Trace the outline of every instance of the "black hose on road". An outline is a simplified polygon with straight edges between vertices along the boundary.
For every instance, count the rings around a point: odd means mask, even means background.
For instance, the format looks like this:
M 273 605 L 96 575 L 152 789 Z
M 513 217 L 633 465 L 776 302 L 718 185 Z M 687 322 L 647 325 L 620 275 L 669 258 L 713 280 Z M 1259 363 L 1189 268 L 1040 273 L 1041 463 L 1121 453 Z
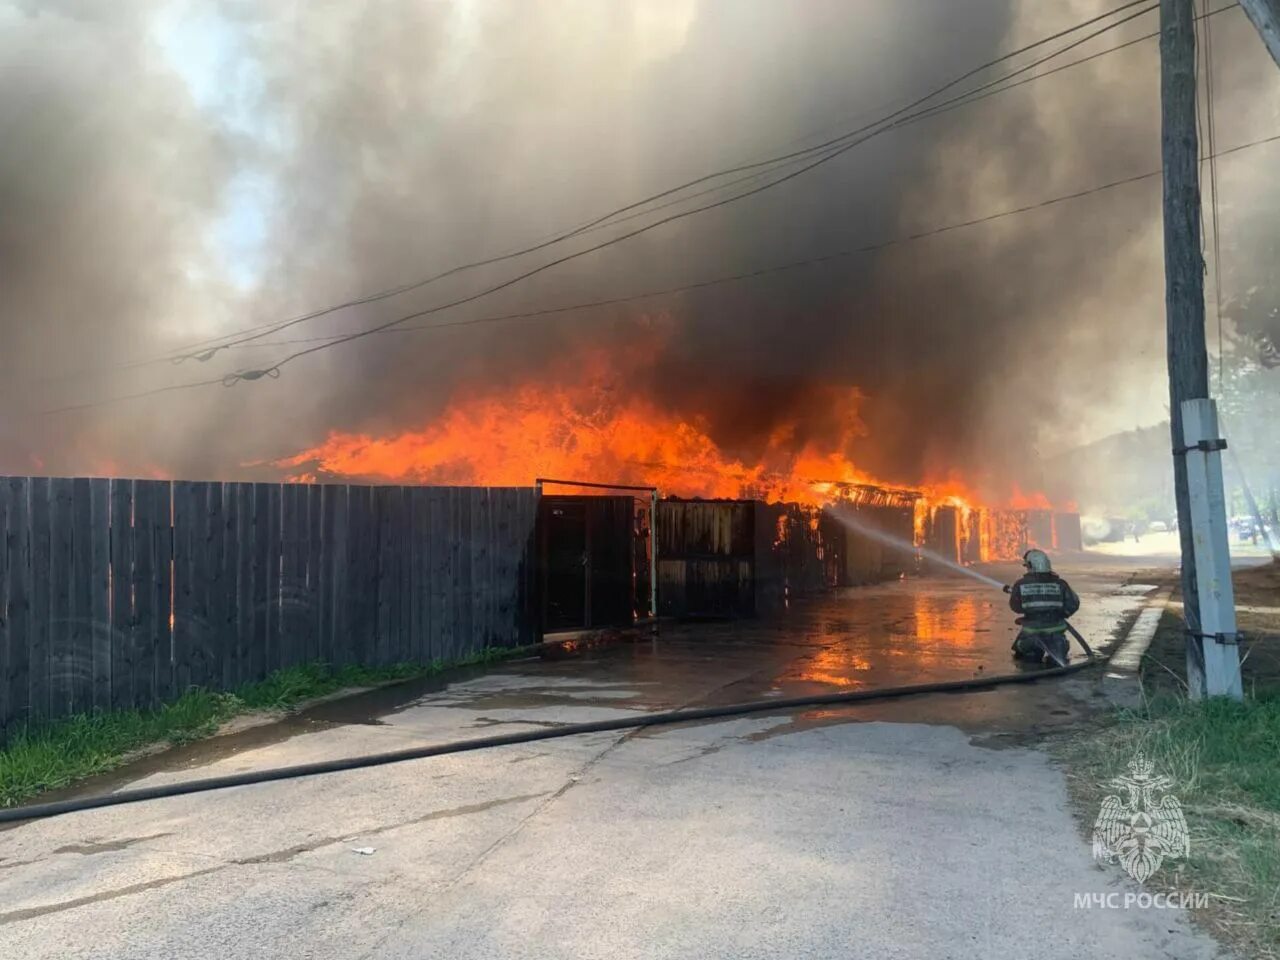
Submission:
M 1071 674 L 1107 659 L 1093 657 L 1067 666 L 1018 673 L 794 698 L 758 701 L 647 714 L 640 716 L 568 725 L 359 756 L 121 791 L 111 794 L 0 809 L 0 823 L 42 819 L 91 809 L 141 802 L 229 788 L 362 769 L 439 756 L 588 734 L 634 729 L 818 706 L 857 703 L 937 693 L 963 692 L 1036 681 Z

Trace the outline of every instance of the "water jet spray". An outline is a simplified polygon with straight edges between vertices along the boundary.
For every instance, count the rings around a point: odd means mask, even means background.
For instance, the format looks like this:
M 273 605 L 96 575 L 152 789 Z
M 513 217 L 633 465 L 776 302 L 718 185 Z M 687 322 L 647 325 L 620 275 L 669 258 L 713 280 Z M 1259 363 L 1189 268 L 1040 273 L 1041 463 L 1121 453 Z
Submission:
M 901 538 L 885 532 L 860 520 L 854 511 L 838 506 L 831 509 L 831 514 L 845 526 L 868 538 L 893 547 L 915 553 L 933 562 L 998 589 L 1004 589 L 1005 585 L 999 581 L 983 574 L 946 557 Z

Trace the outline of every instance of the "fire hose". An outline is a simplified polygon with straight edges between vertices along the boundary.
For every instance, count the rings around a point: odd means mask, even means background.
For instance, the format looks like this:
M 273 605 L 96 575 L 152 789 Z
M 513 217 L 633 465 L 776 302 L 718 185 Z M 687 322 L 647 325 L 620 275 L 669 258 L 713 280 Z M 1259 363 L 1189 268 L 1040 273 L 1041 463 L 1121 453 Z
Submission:
M 415 747 L 406 749 L 120 791 L 115 793 L 0 809 L 0 823 L 37 820 L 75 812 L 252 785 L 357 770 L 441 756 L 589 734 L 621 731 L 803 708 L 872 702 L 928 694 L 965 692 L 1032 682 L 1074 673 L 1106 660 L 1090 652 L 1089 659 L 1071 664 L 1028 672 L 782 699 L 776 699 L 646 714 L 641 716 L 598 721 Z

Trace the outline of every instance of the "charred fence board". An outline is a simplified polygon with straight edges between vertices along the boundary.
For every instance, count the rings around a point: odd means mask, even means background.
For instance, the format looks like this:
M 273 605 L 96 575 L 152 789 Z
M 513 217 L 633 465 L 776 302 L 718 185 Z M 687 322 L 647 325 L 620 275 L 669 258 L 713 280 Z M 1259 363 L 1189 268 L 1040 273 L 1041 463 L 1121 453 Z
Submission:
M 51 622 L 50 579 L 50 482 L 48 478 L 36 478 L 32 481 L 30 493 L 30 569 L 31 583 L 29 660 L 30 674 L 29 717 L 37 722 L 50 716 L 52 689 L 50 662 Z
M 227 655 L 234 658 L 233 674 L 236 686 L 252 680 L 251 657 L 253 606 L 252 602 L 253 586 L 254 529 L 253 524 L 253 485 L 248 483 L 232 483 L 231 487 L 235 505 L 235 575 L 234 632 L 229 643 L 234 646 L 234 651 L 227 650 Z M 228 550 L 228 563 L 232 559 Z
M 397 599 L 395 614 L 392 619 L 393 637 L 391 644 L 391 662 L 406 662 L 414 659 L 412 632 L 413 585 L 412 540 L 412 517 L 409 490 L 399 486 L 393 499 L 397 513 L 394 525 L 397 581 L 395 591 Z
M 492 530 L 491 523 L 491 507 L 487 489 L 471 490 L 472 560 L 472 633 L 483 645 L 488 645 L 494 632 L 491 616 L 491 603 L 493 592 L 491 561 Z
M 153 586 L 156 566 L 167 565 L 169 558 L 157 556 L 156 527 L 161 526 L 168 533 L 170 521 L 167 511 L 162 511 L 161 503 L 168 491 L 167 484 L 140 480 L 134 482 L 132 513 L 132 524 L 123 531 L 130 539 L 132 567 L 128 582 L 132 606 L 131 629 L 133 706 L 146 707 L 161 699 L 161 689 L 168 687 L 168 683 L 162 682 L 157 662 L 161 657 L 158 621 L 169 613 L 169 602 L 157 609 Z M 170 650 L 164 649 L 163 656 L 165 668 L 170 666 Z
M 176 694 L 173 648 L 173 509 L 171 484 L 163 481 L 140 481 L 144 487 L 149 488 L 148 509 L 141 515 L 150 531 L 146 541 L 151 559 L 149 563 L 150 580 L 139 582 L 139 589 L 148 591 L 150 598 L 148 613 L 150 625 L 150 644 L 155 660 L 155 697 L 160 700 L 171 700 Z
M 492 614 L 495 630 L 500 632 L 504 623 L 512 622 L 515 612 L 528 592 L 525 581 L 530 572 L 521 561 L 527 556 L 532 557 L 534 548 L 533 531 L 536 525 L 536 501 L 518 493 L 513 497 L 493 497 L 492 516 L 494 544 L 493 567 L 494 597 Z M 526 530 L 530 537 L 528 543 L 521 543 L 518 538 Z M 528 636 L 522 632 L 515 642 L 528 643 Z
M 456 625 L 452 644 L 447 655 L 451 659 L 457 658 L 470 639 L 473 625 L 472 556 L 474 545 L 472 537 L 472 518 L 467 490 L 454 488 L 450 490 L 455 523 L 457 551 L 455 555 L 455 585 L 453 593 L 453 601 L 456 613 Z
M 49 709 L 52 716 L 67 715 L 73 712 L 72 679 L 74 668 L 72 588 L 72 479 L 55 478 L 50 481 L 50 596 L 50 692 Z
M 202 670 L 198 648 L 196 616 L 197 605 L 196 590 L 200 573 L 199 552 L 199 524 L 202 502 L 196 483 L 178 482 L 173 487 L 174 649 L 177 693 L 181 694 L 198 681 Z
M 429 516 L 429 509 L 426 490 L 422 488 L 410 488 L 405 490 L 409 548 L 409 588 L 411 593 L 408 632 L 408 646 L 405 653 L 406 659 L 420 661 L 429 661 L 428 649 L 430 628 L 430 570 L 426 563 L 427 551 L 426 535 Z
M 391 502 L 391 491 L 396 488 L 380 488 L 375 491 L 378 524 L 377 533 L 379 548 L 377 554 L 377 641 L 374 646 L 375 662 L 383 664 L 391 661 L 390 647 L 395 603 L 397 599 L 393 585 L 396 576 L 393 540 L 394 508 Z
M 324 488 L 317 485 L 305 486 L 306 518 L 306 590 L 301 627 L 304 631 L 303 662 L 312 662 L 322 660 L 320 641 L 321 633 L 321 613 L 323 606 L 323 595 L 321 591 L 322 545 L 322 498 Z
M 281 553 L 279 645 L 282 664 L 289 666 L 305 662 L 306 626 L 306 550 L 307 542 L 306 519 L 306 488 L 295 484 L 285 484 L 281 491 Z
M 112 632 L 110 605 L 111 589 L 110 555 L 111 531 L 110 506 L 110 483 L 104 480 L 90 480 L 90 514 L 91 534 L 90 581 L 89 586 L 92 629 L 92 705 L 98 707 L 111 704 L 111 666 Z
M 69 478 L 0 478 L 0 734 L 27 722 L 94 710 L 145 708 L 174 699 L 191 686 L 230 690 L 282 668 L 313 662 L 376 664 L 462 658 L 491 646 L 516 646 L 538 638 L 535 538 L 539 499 L 533 488 L 421 488 Z
M 93 642 L 94 614 L 92 596 L 93 579 L 91 574 L 94 534 L 91 500 L 91 486 L 88 478 L 78 478 L 72 481 L 71 500 L 72 532 L 70 653 L 72 657 L 71 692 L 71 709 L 73 713 L 82 713 L 91 709 L 93 693 Z
M 447 626 L 445 622 L 448 615 L 444 600 L 448 587 L 445 578 L 448 568 L 448 561 L 444 550 L 434 546 L 424 551 L 423 563 L 426 568 L 428 621 L 427 644 L 423 659 L 432 660 L 439 658 L 444 646 L 444 639 Z M 445 490 L 432 488 L 426 491 L 426 544 L 440 544 L 449 533 L 442 525 L 447 514 L 445 504 Z
M 461 553 L 460 534 L 457 515 L 455 490 L 446 489 L 441 491 L 442 499 L 437 537 L 443 538 L 443 549 L 439 551 L 438 574 L 440 581 L 443 617 L 439 648 L 435 652 L 436 657 L 452 658 L 454 640 L 458 627 L 458 597 L 461 586 L 458 577 Z
M 351 573 L 348 549 L 350 527 L 349 520 L 349 486 L 342 485 L 333 487 L 332 503 L 334 512 L 332 538 L 328 543 L 332 572 L 330 586 L 329 605 L 331 609 L 330 634 L 330 652 L 331 662 L 341 665 L 347 663 L 348 638 L 350 627 Z
M 166 481 L 140 480 L 134 482 L 134 507 L 132 533 L 134 616 L 135 706 L 143 707 L 167 700 L 180 691 L 175 686 L 171 617 L 172 613 L 172 527 L 173 509 L 171 484 Z
M 659 610 L 663 615 L 682 617 L 750 617 L 756 613 L 755 567 L 757 563 L 756 504 L 751 501 L 687 501 L 670 499 L 659 502 L 656 523 L 658 552 Z
M 10 567 L 9 488 L 7 483 L 0 483 L 0 731 L 4 730 L 10 721 L 12 706 L 8 701 L 13 678 L 11 660 L 15 652 L 11 642 L 9 596 Z
M 368 585 L 371 573 L 365 566 L 364 546 L 370 514 L 367 503 L 368 487 L 352 485 L 347 488 L 345 545 L 346 573 L 342 587 L 346 593 L 346 602 L 341 606 L 346 615 L 345 625 L 338 639 L 339 664 L 353 664 L 356 660 L 355 653 L 366 639 L 365 623 L 368 616 Z
M 337 501 L 340 494 L 344 497 L 346 488 L 338 485 L 320 487 L 320 515 L 319 543 L 323 545 L 318 560 L 317 626 L 317 661 L 333 663 L 335 558 L 332 548 L 337 525 Z
M 235 498 L 230 484 L 210 484 L 206 506 L 209 521 L 210 555 L 212 577 L 209 593 L 209 629 L 216 648 L 215 664 L 211 672 L 211 683 L 219 683 L 225 690 L 235 686 L 235 656 L 236 650 L 231 631 L 233 621 L 236 589 L 237 567 L 235 552 Z
M 110 655 L 111 693 L 109 706 L 116 709 L 130 706 L 134 703 L 133 685 L 133 641 L 132 626 L 133 612 L 131 588 L 133 559 L 132 555 L 133 481 L 125 479 L 109 480 L 110 524 L 110 626 L 111 646 Z
M 5 572 L 7 603 L 3 627 L 7 644 L 7 676 L 0 677 L 0 694 L 7 701 L 0 708 L 0 720 L 6 727 L 26 722 L 30 710 L 30 663 L 31 649 L 30 614 L 31 580 L 30 557 L 31 530 L 29 509 L 31 482 L 26 478 L 7 478 L 4 484 L 7 516 L 7 558 Z
M 264 484 L 266 493 L 265 540 L 266 564 L 264 574 L 265 595 L 264 600 L 265 630 L 264 645 L 267 674 L 288 665 L 282 655 L 280 647 L 282 538 L 281 533 L 281 507 L 282 487 L 280 483 Z
M 270 567 L 272 556 L 271 551 L 269 513 L 269 493 L 266 484 L 252 484 L 253 522 L 251 568 L 252 585 L 250 595 L 251 612 L 249 646 L 249 680 L 266 676 L 268 670 Z
M 360 575 L 361 597 L 359 605 L 359 623 L 351 638 L 351 663 L 381 663 L 380 654 L 387 651 L 387 638 L 378 636 L 378 594 L 379 590 L 378 563 L 378 507 L 375 496 L 379 488 L 366 486 L 359 488 L 359 528 L 353 540 Z M 391 557 L 393 567 L 396 560 Z

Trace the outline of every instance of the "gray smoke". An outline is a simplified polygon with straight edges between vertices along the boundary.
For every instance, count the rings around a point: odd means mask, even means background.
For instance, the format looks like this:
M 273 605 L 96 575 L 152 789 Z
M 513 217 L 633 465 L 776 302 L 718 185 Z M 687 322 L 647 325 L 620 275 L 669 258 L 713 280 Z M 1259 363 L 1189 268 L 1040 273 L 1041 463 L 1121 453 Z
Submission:
M 303 312 L 524 244 L 709 170 L 783 150 L 815 131 L 847 129 L 988 58 L 1114 5 L 1097 0 L 1060 4 L 814 0 L 801 6 L 758 0 L 317 3 L 284 6 L 236 0 L 155 0 L 121 4 L 0 0 L 0 185 L 7 204 L 0 231 L 7 413 L 0 428 L 0 470 L 163 472 L 218 477 L 263 475 L 252 463 L 290 455 L 337 429 L 379 434 L 424 427 L 459 390 L 491 389 L 556 368 L 584 342 L 627 353 L 645 341 L 644 317 L 663 314 L 670 332 L 657 362 L 632 372 L 626 389 L 643 389 L 675 413 L 702 416 L 722 447 L 750 461 L 781 421 L 800 420 L 817 436 L 837 430 L 829 387 L 858 386 L 868 435 L 848 453 L 867 469 L 903 483 L 955 474 L 993 489 L 1048 486 L 1039 458 L 1095 436 L 1164 417 L 1159 179 L 854 258 L 751 282 L 533 323 L 478 325 L 431 333 L 376 336 L 290 364 L 279 379 L 172 393 L 46 417 L 38 411 L 262 366 L 303 345 L 279 342 L 354 330 L 465 294 L 553 256 L 550 252 L 466 274 L 398 298 L 325 317 L 207 361 L 117 369 L 187 342 Z M 861 246 L 1069 193 L 1158 168 L 1158 51 L 1153 41 L 885 136 L 761 196 L 644 235 L 432 320 L 467 319 L 638 292 Z M 1214 18 L 1220 148 L 1275 132 L 1278 81 L 1244 16 L 1234 10 Z M 1262 183 L 1279 147 L 1260 147 L 1223 160 L 1225 286 L 1249 283 L 1253 305 L 1267 298 L 1245 238 L 1264 232 L 1276 195 Z M 1152 15 L 1079 52 L 1155 30 Z

